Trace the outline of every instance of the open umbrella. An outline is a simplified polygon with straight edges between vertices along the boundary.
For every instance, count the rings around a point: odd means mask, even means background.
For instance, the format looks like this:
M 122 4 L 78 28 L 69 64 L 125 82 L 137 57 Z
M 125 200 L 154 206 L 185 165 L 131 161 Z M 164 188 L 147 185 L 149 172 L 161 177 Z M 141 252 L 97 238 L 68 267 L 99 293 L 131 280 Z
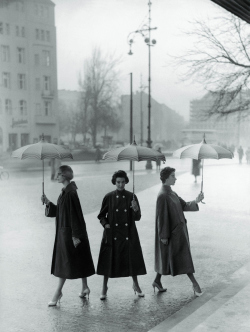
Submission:
M 134 142 L 124 147 L 117 148 L 110 151 L 109 151 L 103 155 L 103 159 L 108 160 L 114 160 L 118 161 L 123 160 L 129 160 L 133 161 L 133 195 L 134 193 L 134 161 L 141 161 L 150 160 L 155 161 L 160 160 L 165 161 L 165 156 L 161 153 L 153 149 L 137 145 L 134 138 Z
M 12 157 L 22 159 L 33 158 L 42 160 L 43 170 L 43 175 L 42 190 L 44 196 L 44 159 L 63 159 L 68 158 L 73 159 L 73 157 L 69 150 L 63 146 L 45 142 L 44 139 L 44 135 L 42 135 L 42 137 L 41 141 L 37 143 L 24 146 L 12 152 Z
M 203 173 L 204 159 L 221 159 L 225 158 L 228 159 L 232 159 L 234 154 L 230 151 L 220 146 L 213 144 L 207 144 L 205 139 L 205 135 L 204 133 L 204 137 L 201 143 L 186 146 L 174 151 L 173 156 L 178 157 L 181 159 L 185 158 L 189 158 L 198 160 L 198 159 L 202 160 L 202 174 L 201 189 L 201 193 L 203 190 Z

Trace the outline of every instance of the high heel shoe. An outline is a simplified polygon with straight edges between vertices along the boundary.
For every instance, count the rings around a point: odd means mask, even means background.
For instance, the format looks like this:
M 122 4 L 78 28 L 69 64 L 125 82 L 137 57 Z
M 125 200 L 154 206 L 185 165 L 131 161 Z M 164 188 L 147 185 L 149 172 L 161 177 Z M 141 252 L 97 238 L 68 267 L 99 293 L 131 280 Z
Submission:
M 203 295 L 203 292 L 200 292 L 200 293 L 195 290 L 194 286 L 193 285 L 194 296 L 201 297 L 199 296 Z
M 138 297 L 143 297 L 146 295 L 143 293 L 138 291 L 138 290 L 135 286 L 134 284 L 132 287 L 135 293 L 136 296 L 136 291 L 138 293 Z
M 58 298 L 57 301 L 50 301 L 48 304 L 49 307 L 56 306 L 58 301 L 60 304 L 61 297 L 62 299 L 63 294 L 61 293 Z
M 160 291 L 158 292 L 163 292 L 167 291 L 167 288 L 165 288 L 161 287 L 158 283 L 154 281 L 152 284 L 152 285 L 154 289 L 154 293 L 155 291 L 155 287 Z
M 106 293 L 105 294 L 101 294 L 100 296 L 100 300 L 105 300 L 107 298 L 107 294 L 108 288 L 107 286 Z
M 89 300 L 89 298 L 90 290 L 88 286 L 83 292 L 79 293 L 79 297 L 81 298 L 85 298 L 87 296 Z

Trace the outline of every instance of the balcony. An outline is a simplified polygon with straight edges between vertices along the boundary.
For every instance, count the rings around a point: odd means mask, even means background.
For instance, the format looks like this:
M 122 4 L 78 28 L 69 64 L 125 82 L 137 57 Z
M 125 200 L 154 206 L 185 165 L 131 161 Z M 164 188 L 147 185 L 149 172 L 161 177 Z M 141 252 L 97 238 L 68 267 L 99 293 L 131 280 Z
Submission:
M 54 91 L 50 90 L 43 90 L 42 93 L 42 98 L 49 99 L 53 99 L 54 97 Z
M 57 120 L 55 116 L 49 116 L 41 115 L 37 115 L 36 114 L 35 119 L 36 124 L 50 124 L 55 125 L 57 122 Z

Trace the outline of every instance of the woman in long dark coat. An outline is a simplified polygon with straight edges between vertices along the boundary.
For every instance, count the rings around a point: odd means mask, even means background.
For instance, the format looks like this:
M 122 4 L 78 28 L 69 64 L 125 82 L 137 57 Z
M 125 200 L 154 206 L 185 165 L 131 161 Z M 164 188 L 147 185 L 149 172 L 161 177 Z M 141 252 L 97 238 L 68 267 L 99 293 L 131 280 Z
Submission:
M 170 275 L 174 276 L 182 274 L 187 274 L 193 284 L 194 293 L 199 297 L 202 293 L 200 287 L 193 274 L 195 273 L 191 254 L 187 227 L 185 217 L 183 211 L 199 211 L 198 204 L 204 197 L 203 193 L 200 193 L 194 201 L 186 202 L 173 191 L 170 186 L 174 185 L 176 180 L 175 173 L 175 168 L 167 167 L 160 172 L 160 178 L 163 184 L 157 198 L 156 209 L 155 243 L 155 270 L 157 274 L 152 286 L 162 292 L 167 290 L 161 285 L 161 275 Z
M 109 193 L 104 197 L 98 218 L 104 228 L 97 268 L 97 274 L 104 276 L 102 293 L 100 299 L 102 300 L 106 299 L 108 287 L 107 286 L 109 278 L 127 277 L 130 276 L 133 278 L 133 288 L 140 298 L 144 296 L 139 286 L 137 276 L 146 274 L 146 270 L 145 266 L 138 234 L 135 222 L 141 219 L 141 213 L 139 203 L 137 197 L 130 192 L 125 190 L 125 186 L 129 181 L 126 172 L 120 170 L 114 173 L 111 182 L 116 186 L 116 190 Z
M 58 183 L 62 183 L 63 187 L 62 192 L 59 197 L 56 205 L 49 201 L 45 195 L 41 197 L 42 201 L 46 204 L 46 211 L 45 213 L 47 217 L 56 217 L 56 232 L 51 269 L 51 274 L 52 274 L 59 278 L 59 283 L 53 298 L 48 305 L 51 306 L 55 306 L 62 296 L 62 289 L 66 279 L 75 279 L 82 278 L 82 292 L 78 295 L 81 297 L 89 296 L 90 290 L 87 284 L 87 278 L 95 273 L 95 271 L 90 249 L 86 226 L 77 192 L 77 187 L 75 182 L 70 182 L 73 178 L 73 172 L 70 166 L 63 165 L 59 168 L 57 176 Z

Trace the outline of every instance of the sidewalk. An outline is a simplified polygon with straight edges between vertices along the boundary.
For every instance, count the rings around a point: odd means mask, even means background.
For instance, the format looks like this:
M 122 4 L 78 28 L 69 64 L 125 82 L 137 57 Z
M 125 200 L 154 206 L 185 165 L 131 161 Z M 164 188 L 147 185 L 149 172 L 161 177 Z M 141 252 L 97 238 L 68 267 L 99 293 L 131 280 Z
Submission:
M 186 213 L 192 254 L 195 268 L 195 275 L 204 293 L 200 298 L 194 299 L 191 284 L 186 275 L 173 277 L 164 275 L 162 282 L 169 290 L 165 293 L 154 293 L 151 284 L 155 277 L 154 266 L 154 246 L 155 204 L 157 195 L 161 187 L 160 183 L 137 194 L 142 212 L 142 218 L 137 225 L 148 275 L 138 277 L 141 288 L 145 294 L 145 298 L 139 298 L 133 295 L 131 278 L 110 279 L 109 284 L 108 297 L 106 301 L 99 301 L 102 282 L 102 277 L 97 275 L 87 279 L 91 292 L 89 300 L 82 300 L 78 297 L 81 281 L 67 281 L 64 288 L 62 303 L 55 308 L 48 308 L 47 303 L 54 291 L 57 283 L 56 277 L 49 275 L 54 238 L 54 221 L 44 217 L 44 206 L 37 204 L 39 197 L 37 182 L 32 179 L 14 181 L 7 186 L 0 186 L 1 212 L 0 210 L 1 294 L 0 330 L 10 332 L 24 331 L 29 332 L 70 332 L 112 332 L 211 331 L 215 329 L 220 332 L 250 331 L 247 327 L 250 307 L 247 301 L 249 293 L 249 268 L 247 264 L 250 256 L 250 206 L 249 202 L 250 190 L 250 165 L 240 165 L 233 163 L 222 164 L 218 167 L 213 165 L 205 167 L 204 180 L 205 204 L 199 204 L 200 212 Z M 99 211 L 84 215 L 86 222 L 95 267 L 98 258 L 102 233 L 102 229 L 96 217 Z M 195 184 L 193 176 L 188 172 L 177 177 L 177 181 L 173 189 L 180 196 L 187 201 L 194 199 L 200 191 L 200 183 Z M 56 184 L 48 182 L 46 192 L 54 202 L 58 195 Z M 84 210 L 84 200 L 82 194 L 86 184 L 79 179 L 79 196 Z M 88 195 L 96 195 L 91 189 Z M 242 325 L 237 325 L 239 318 Z M 141 177 L 136 178 L 137 184 Z

